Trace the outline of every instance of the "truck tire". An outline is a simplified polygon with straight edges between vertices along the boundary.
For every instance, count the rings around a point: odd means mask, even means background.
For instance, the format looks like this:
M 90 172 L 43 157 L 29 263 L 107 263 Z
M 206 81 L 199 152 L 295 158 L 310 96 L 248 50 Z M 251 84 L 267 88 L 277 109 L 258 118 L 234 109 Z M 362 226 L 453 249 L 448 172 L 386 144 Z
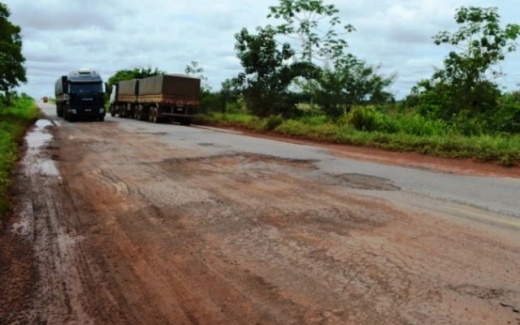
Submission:
M 150 110 L 150 121 L 153 123 L 159 123 L 158 112 L 158 108 L 156 107 L 152 107 Z

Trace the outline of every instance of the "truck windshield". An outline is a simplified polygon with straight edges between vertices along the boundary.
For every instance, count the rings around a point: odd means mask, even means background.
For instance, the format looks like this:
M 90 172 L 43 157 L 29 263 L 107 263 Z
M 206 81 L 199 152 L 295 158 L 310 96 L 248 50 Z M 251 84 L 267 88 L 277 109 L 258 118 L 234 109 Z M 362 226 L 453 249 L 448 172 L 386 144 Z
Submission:
M 103 92 L 102 85 L 101 83 L 70 83 L 70 92 L 73 93 L 92 93 L 94 92 L 99 93 Z

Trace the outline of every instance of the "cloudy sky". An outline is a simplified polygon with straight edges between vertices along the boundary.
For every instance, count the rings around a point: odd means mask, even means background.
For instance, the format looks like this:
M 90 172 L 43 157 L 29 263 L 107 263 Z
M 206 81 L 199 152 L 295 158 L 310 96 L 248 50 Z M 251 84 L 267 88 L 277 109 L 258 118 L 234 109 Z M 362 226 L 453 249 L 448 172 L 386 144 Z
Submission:
M 109 0 L 0 0 L 11 9 L 10 21 L 22 27 L 28 83 L 18 89 L 36 98 L 44 96 L 54 96 L 54 82 L 61 75 L 81 67 L 88 67 L 97 70 L 105 80 L 119 70 L 140 67 L 158 68 L 169 73 L 183 73 L 186 66 L 192 61 L 198 62 L 213 89 L 218 90 L 222 81 L 237 75 L 242 70 L 234 49 L 234 35 L 244 27 L 254 32 L 254 27 L 277 23 L 266 18 L 269 6 L 278 4 L 279 0 Z M 339 9 L 342 22 L 353 24 L 357 31 L 345 36 L 351 53 L 371 64 L 382 64 L 381 74 L 396 74 L 397 78 L 390 90 L 399 98 L 406 96 L 419 79 L 431 77 L 434 67 L 442 67 L 442 60 L 452 48 L 434 45 L 431 38 L 440 31 L 456 32 L 457 26 L 453 18 L 456 8 L 463 6 L 498 7 L 502 25 L 509 23 L 520 23 L 520 4 L 514 0 L 324 0 L 328 4 L 333 4 Z M 501 65 L 506 76 L 498 82 L 509 90 L 520 89 L 520 50 L 509 55 Z

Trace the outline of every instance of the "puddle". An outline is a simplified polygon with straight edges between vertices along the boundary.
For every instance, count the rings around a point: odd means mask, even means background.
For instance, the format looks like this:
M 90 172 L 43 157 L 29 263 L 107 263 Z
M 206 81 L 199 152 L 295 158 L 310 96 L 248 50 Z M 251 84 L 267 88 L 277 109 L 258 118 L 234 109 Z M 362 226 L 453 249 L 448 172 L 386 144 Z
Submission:
M 52 126 L 52 123 L 48 120 L 41 119 L 36 122 L 34 127 L 26 136 L 26 141 L 30 149 L 40 148 L 52 139 L 52 134 L 45 130 L 48 126 Z
M 43 148 L 54 138 L 49 129 L 53 124 L 51 121 L 44 119 L 39 119 L 27 134 L 25 138 L 28 148 L 23 159 L 24 173 L 31 179 L 36 175 L 47 177 L 53 177 L 60 178 L 58 169 L 50 154 L 43 153 Z M 20 220 L 13 225 L 12 231 L 28 238 L 32 238 L 34 223 L 33 217 L 34 213 L 32 199 L 28 196 L 23 199 L 23 209 L 20 213 Z M 34 178 L 40 181 L 43 178 Z
M 24 160 L 26 167 L 30 173 L 38 173 L 45 176 L 59 176 L 59 172 L 53 160 L 49 157 L 43 157 L 40 154 L 43 147 L 53 139 L 53 135 L 49 132 L 48 127 L 53 126 L 52 122 L 46 119 L 40 119 L 35 124 L 32 130 L 26 135 L 25 139 L 29 149 Z
M 46 176 L 59 176 L 59 172 L 56 165 L 52 160 L 46 159 L 36 159 L 34 163 L 30 168 L 31 172 L 36 172 Z

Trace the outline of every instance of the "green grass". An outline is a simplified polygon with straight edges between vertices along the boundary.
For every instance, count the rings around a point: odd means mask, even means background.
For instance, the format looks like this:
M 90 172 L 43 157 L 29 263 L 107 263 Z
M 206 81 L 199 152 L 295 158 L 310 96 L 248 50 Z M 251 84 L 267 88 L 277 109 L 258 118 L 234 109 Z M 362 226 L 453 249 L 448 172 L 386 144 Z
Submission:
M 210 125 L 239 127 L 255 131 L 266 131 L 286 136 L 342 144 L 380 148 L 385 150 L 405 152 L 417 152 L 422 154 L 455 159 L 471 158 L 480 161 L 486 161 L 495 162 L 504 166 L 520 166 L 520 134 L 479 134 L 471 136 L 464 135 L 455 128 L 440 120 L 430 120 L 418 114 L 398 115 L 391 115 L 364 108 L 355 108 L 346 116 L 338 121 L 331 122 L 322 116 L 306 117 L 296 119 L 284 120 L 278 117 L 259 119 L 246 114 L 237 114 L 229 115 L 215 114 L 198 118 L 197 123 Z
M 15 98 L 10 106 L 0 105 L 0 216 L 4 216 L 8 208 L 7 191 L 11 183 L 11 179 L 12 171 L 18 158 L 19 146 L 22 139 L 28 126 L 32 124 L 37 117 L 39 112 L 34 104 L 34 100 L 25 96 Z

